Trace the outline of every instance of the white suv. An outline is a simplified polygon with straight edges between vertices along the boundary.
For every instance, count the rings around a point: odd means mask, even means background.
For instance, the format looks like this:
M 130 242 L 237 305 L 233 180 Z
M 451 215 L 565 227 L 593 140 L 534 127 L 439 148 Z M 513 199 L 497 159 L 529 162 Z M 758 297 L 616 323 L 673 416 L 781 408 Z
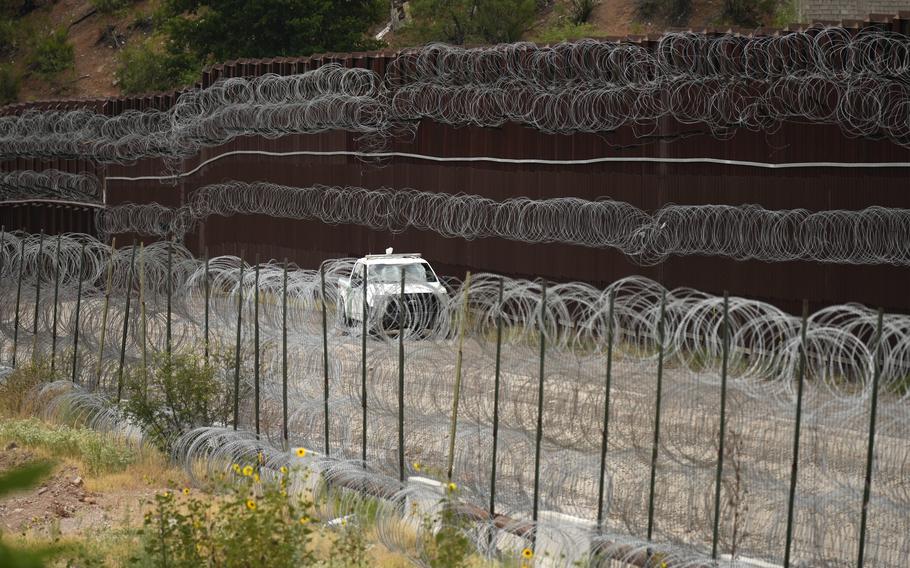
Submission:
M 427 261 L 421 258 L 420 254 L 394 254 L 390 247 L 383 255 L 368 255 L 356 261 L 350 277 L 338 278 L 339 287 L 337 313 L 346 326 L 364 322 L 364 304 L 366 308 L 366 316 L 371 328 L 394 329 L 399 328 L 401 299 L 401 286 L 402 274 L 405 280 L 404 297 L 404 319 L 406 328 L 432 328 L 436 323 L 440 308 L 448 296 L 448 292 Z M 366 275 L 366 301 L 364 302 L 364 275 Z

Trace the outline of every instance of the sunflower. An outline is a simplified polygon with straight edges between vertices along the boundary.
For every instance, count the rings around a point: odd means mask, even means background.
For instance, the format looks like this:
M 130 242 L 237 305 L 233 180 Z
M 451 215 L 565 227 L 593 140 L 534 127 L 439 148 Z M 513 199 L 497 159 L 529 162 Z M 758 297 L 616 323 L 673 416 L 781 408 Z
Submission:
M 184 495 L 189 495 L 190 493 L 190 489 L 186 487 L 182 489 L 182 491 Z
M 307 452 L 305 448 L 301 447 L 300 447 L 296 449 L 296 455 L 301 458 L 305 456 Z
M 533 558 L 534 554 L 533 550 L 529 548 L 524 548 L 521 553 L 523 558 L 528 559 L 529 559 Z
M 288 472 L 288 468 L 285 466 L 281 466 L 280 471 L 282 474 L 286 475 Z
M 237 465 L 236 463 L 232 465 L 232 469 L 235 473 L 239 474 L 241 472 L 241 468 L 238 463 Z
M 246 502 L 246 507 L 250 510 L 255 510 L 257 505 L 256 506 L 256 502 L 252 499 L 248 499 Z
M 243 467 L 242 472 L 244 476 L 249 477 L 253 474 L 253 470 L 252 466 L 248 465 Z
M 450 492 L 453 492 L 457 490 L 457 484 L 453 482 L 450 482 L 447 487 Z

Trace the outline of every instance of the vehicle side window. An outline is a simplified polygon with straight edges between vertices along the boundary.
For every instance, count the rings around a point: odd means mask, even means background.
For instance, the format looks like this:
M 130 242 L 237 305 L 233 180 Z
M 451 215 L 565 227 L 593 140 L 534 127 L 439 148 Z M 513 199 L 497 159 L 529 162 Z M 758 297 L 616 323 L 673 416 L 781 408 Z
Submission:
M 421 263 L 420 266 L 424 269 L 425 273 L 425 280 L 428 282 L 437 282 L 438 280 L 428 263 Z
M 357 263 L 354 267 L 351 277 L 351 286 L 354 287 L 362 285 L 363 271 L 364 267 L 363 263 Z

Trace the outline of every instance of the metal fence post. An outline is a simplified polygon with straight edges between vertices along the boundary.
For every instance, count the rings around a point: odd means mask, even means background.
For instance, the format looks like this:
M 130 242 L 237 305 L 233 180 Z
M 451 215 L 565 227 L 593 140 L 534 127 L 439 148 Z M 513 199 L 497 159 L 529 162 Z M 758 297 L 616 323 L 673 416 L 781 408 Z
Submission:
M 728 292 L 724 290 L 723 305 L 722 339 L 721 394 L 718 457 L 715 481 L 715 494 L 712 545 L 712 559 L 716 561 L 718 544 L 721 489 L 721 484 L 723 472 L 726 425 L 727 376 L 728 372 L 729 344 L 729 299 Z
M 862 506 L 857 567 L 862 568 L 864 564 L 865 546 L 869 503 L 871 496 L 871 490 L 874 459 L 874 447 L 876 428 L 878 394 L 882 363 L 883 325 L 883 310 L 879 307 L 877 321 L 876 345 L 873 352 L 874 366 L 869 426 L 869 432 Z
M 501 353 L 502 331 L 503 319 L 502 315 L 503 305 L 503 293 L 504 283 L 502 278 L 499 279 L 497 308 L 496 331 L 496 349 L 494 373 L 494 398 L 493 421 L 493 429 L 492 433 L 493 439 L 491 469 L 491 480 L 490 503 L 489 509 L 491 518 L 495 518 L 495 509 L 497 458 L 498 446 L 499 414 L 501 368 Z
M 243 272 L 244 268 L 243 255 L 243 251 L 241 251 L 239 262 L 238 293 L 238 306 L 235 357 L 234 382 L 233 419 L 233 428 L 236 432 L 238 428 L 239 416 L 239 389 L 240 383 L 239 379 L 240 367 L 240 354 L 242 330 L 243 287 Z
M 459 323 L 459 336 L 456 357 L 454 390 L 453 397 L 452 416 L 450 428 L 448 460 L 447 465 L 447 478 L 451 481 L 453 475 L 454 461 L 455 441 L 457 430 L 458 411 L 462 378 L 463 347 L 467 316 L 468 316 L 468 302 L 471 279 L 471 273 L 467 272 L 465 281 L 463 287 L 464 288 L 461 320 Z
M 404 443 L 404 347 L 405 322 L 405 272 L 402 267 L 401 276 L 399 313 L 398 362 L 399 369 L 398 396 L 398 446 L 399 468 L 399 478 L 400 482 L 404 482 L 405 478 Z
M 259 281 L 260 269 L 259 256 L 257 253 L 254 274 L 254 407 L 255 429 L 257 440 L 260 435 L 260 340 L 259 317 Z
M 42 267 L 43 261 L 43 254 L 44 232 L 42 228 L 39 238 L 39 250 L 36 262 L 36 271 L 35 275 L 36 279 L 36 293 L 33 317 L 33 329 L 32 356 L 32 363 L 35 364 L 38 347 L 38 319 L 40 303 Z
M 320 267 L 321 299 L 322 332 L 323 346 L 323 359 L 324 381 L 323 397 L 324 409 L 324 452 L 326 456 L 330 455 L 330 441 L 329 389 L 328 348 L 326 292 L 325 277 L 325 267 L 324 262 Z
M 173 237 L 169 236 L 167 243 L 167 274 L 166 297 L 166 353 L 168 364 L 171 360 L 172 350 L 172 296 L 173 274 L 172 258 L 173 254 Z
M 142 394 L 143 400 L 147 398 L 148 373 L 147 346 L 147 314 L 145 282 L 145 278 L 144 243 L 140 241 L 139 294 L 141 325 L 142 361 L 142 371 L 143 375 Z
M 366 265 L 364 264 L 362 290 L 362 310 L 361 315 L 362 325 L 361 348 L 361 395 L 362 417 L 362 460 L 365 468 L 367 461 L 367 429 L 368 417 L 367 394 L 367 321 L 368 313 L 367 290 L 367 283 L 368 273 Z
M 539 320 L 540 347 L 539 354 L 539 374 L 537 414 L 535 453 L 535 466 L 533 494 L 533 505 L 532 520 L 535 524 L 538 520 L 539 505 L 540 458 L 542 437 L 542 426 L 545 367 L 546 341 L 546 330 L 545 323 L 547 292 L 547 285 L 545 281 L 542 286 Z
M 86 244 L 83 240 L 80 255 L 80 263 L 78 277 L 76 301 L 75 314 L 75 325 L 73 342 L 72 371 L 71 382 L 76 383 L 77 366 L 78 356 L 78 347 L 80 331 L 80 317 L 85 258 L 85 252 Z
M 598 515 L 597 524 L 598 528 L 602 528 L 604 516 L 604 501 L 606 457 L 608 446 L 610 404 L 612 373 L 612 355 L 614 339 L 614 310 L 615 290 L 609 291 L 607 330 L 607 352 L 605 386 L 604 418 L 603 427 L 601 449 L 598 491 Z
M 103 355 L 106 336 L 107 320 L 108 320 L 110 297 L 112 282 L 112 278 L 113 260 L 116 249 L 116 238 L 113 238 L 111 246 L 109 260 L 105 295 L 104 296 L 104 302 L 99 351 L 95 384 L 91 386 L 93 391 L 95 386 L 101 385 L 103 363 Z
M 58 307 L 60 274 L 60 258 L 61 234 L 58 234 L 57 237 L 54 267 L 55 279 L 53 307 L 52 324 L 52 339 L 51 362 L 51 375 L 53 376 L 55 372 L 57 335 Z
M 209 259 L 208 250 L 206 247 L 204 262 L 204 349 L 204 358 L 207 365 L 209 363 L 210 351 L 210 334 L 209 330 L 210 308 L 210 304 Z
M 648 512 L 647 541 L 651 541 L 653 536 L 654 518 L 655 487 L 658 452 L 661 408 L 664 352 L 664 332 L 666 304 L 666 290 L 664 290 L 661 298 L 660 313 L 658 325 L 658 340 L 659 344 L 656 395 L 655 419 L 650 471 L 650 482 Z
M 21 239 L 20 244 L 19 265 L 15 312 L 14 319 L 14 326 L 13 349 L 11 364 L 15 369 L 16 365 L 18 342 L 18 336 L 20 317 L 21 292 L 23 275 L 24 259 L 24 253 L 25 239 Z
M 123 380 L 126 347 L 129 325 L 130 306 L 133 278 L 136 249 L 136 245 L 135 240 L 132 242 L 130 264 L 128 271 L 128 276 L 125 288 L 125 298 L 124 321 L 121 344 L 120 357 L 118 371 L 117 394 L 117 401 L 119 402 L 122 396 Z
M 791 559 L 795 496 L 797 483 L 801 425 L 804 382 L 807 364 L 806 340 L 808 320 L 808 300 L 803 301 L 799 351 L 799 357 L 796 411 L 789 491 L 784 564 L 784 568 L 789 568 Z
M 3 272 L 3 262 L 4 256 L 3 251 L 5 247 L 5 225 L 0 226 L 0 288 L 2 288 Z M 2 362 L 3 355 L 5 350 L 5 342 L 2 337 L 2 334 L 0 334 L 0 362 Z
M 287 301 L 288 267 L 287 258 L 284 259 L 282 297 L 282 431 L 285 450 L 288 448 L 289 433 L 288 430 L 288 362 L 287 339 Z

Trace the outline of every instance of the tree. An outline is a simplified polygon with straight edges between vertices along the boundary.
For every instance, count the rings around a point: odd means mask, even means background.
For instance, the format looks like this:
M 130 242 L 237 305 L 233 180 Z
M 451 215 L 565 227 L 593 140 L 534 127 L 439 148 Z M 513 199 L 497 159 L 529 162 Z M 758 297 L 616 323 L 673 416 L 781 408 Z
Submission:
M 509 42 L 518 40 L 531 24 L 536 13 L 536 0 L 411 0 L 411 11 L 413 22 L 411 26 L 418 41 L 430 41 L 439 40 L 457 44 L 480 42 L 488 43 Z
M 304 56 L 320 52 L 365 50 L 376 48 L 380 44 L 366 36 L 368 28 L 379 21 L 385 12 L 383 0 L 164 0 L 159 18 L 168 41 L 167 50 L 173 53 L 187 53 L 199 61 L 218 62 L 239 58 L 263 58 L 285 56 Z

